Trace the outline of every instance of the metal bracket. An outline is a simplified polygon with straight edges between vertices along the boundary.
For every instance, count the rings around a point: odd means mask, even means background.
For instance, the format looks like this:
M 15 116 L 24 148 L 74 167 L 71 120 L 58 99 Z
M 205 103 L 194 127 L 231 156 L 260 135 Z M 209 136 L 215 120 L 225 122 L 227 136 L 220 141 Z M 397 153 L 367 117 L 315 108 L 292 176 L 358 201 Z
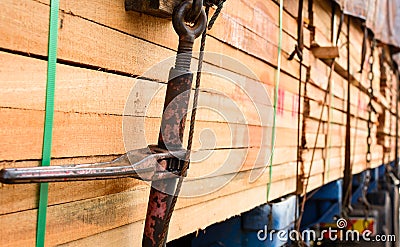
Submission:
M 151 145 L 147 148 L 139 149 L 130 151 L 116 159 L 110 162 L 87 164 L 79 164 L 59 166 L 36 167 L 22 168 L 9 168 L 0 170 L 0 182 L 7 184 L 53 182 L 84 181 L 89 180 L 112 179 L 126 177 L 134 178 L 145 181 L 152 181 L 159 180 L 181 176 L 180 167 L 175 164 L 182 164 L 184 161 L 186 150 L 168 151 Z

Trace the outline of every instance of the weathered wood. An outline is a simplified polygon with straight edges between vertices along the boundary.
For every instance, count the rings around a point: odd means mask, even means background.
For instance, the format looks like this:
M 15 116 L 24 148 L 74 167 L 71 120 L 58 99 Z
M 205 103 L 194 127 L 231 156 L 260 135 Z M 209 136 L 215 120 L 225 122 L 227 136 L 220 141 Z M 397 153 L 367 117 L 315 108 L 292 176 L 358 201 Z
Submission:
M 125 10 L 128 11 L 135 11 L 137 12 L 146 14 L 156 16 L 156 17 L 171 18 L 174 8 L 183 0 L 125 0 Z M 211 2 L 215 5 L 216 5 L 220 2 L 217 0 L 213 0 L 215 1 L 208 1 Z
M 125 0 L 125 10 L 130 11 L 134 11 L 146 14 L 153 15 L 158 17 L 171 18 L 172 13 L 176 5 L 180 3 L 182 1 L 178 0 Z

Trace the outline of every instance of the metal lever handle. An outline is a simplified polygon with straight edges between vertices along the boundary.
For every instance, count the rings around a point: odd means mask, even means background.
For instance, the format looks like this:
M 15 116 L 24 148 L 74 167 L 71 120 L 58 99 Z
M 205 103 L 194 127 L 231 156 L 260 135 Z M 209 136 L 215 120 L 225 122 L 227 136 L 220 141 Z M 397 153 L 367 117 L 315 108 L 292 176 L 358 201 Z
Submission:
M 173 172 L 167 170 L 167 160 L 174 159 L 184 160 L 186 150 L 171 151 L 171 152 L 150 145 L 148 148 L 139 149 L 130 151 L 116 159 L 110 162 L 106 162 L 89 164 L 82 164 L 58 166 L 19 168 L 9 168 L 0 170 L 0 182 L 7 184 L 35 183 L 48 182 L 58 182 L 81 181 L 92 180 L 111 179 L 129 177 L 147 181 L 159 180 L 169 178 L 180 176 L 179 171 Z

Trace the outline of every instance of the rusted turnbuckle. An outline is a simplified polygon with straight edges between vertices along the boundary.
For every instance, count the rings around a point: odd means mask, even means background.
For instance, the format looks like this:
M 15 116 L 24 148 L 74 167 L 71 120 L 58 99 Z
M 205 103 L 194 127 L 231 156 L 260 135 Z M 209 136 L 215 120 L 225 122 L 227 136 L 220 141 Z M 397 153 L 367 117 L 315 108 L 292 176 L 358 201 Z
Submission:
M 188 1 L 184 1 L 174 10 L 173 17 L 173 26 L 179 37 L 179 42 L 175 65 L 170 71 L 159 137 L 158 142 L 158 147 L 169 150 L 178 150 L 182 149 L 182 142 L 189 102 L 190 94 L 193 78 L 193 74 L 190 70 L 194 40 L 205 30 L 207 22 L 206 14 L 202 8 L 199 9 L 198 18 L 192 25 L 188 24 L 186 18 L 192 9 L 192 3 Z M 149 198 L 145 226 L 143 237 L 142 246 L 155 246 L 159 247 L 165 245 L 167 238 L 167 234 L 170 218 L 170 214 L 173 210 L 174 205 L 173 200 L 179 184 L 177 178 L 154 181 L 153 180 Z M 200 5 L 203 6 L 202 0 Z M 193 2 L 200 2 L 196 0 Z

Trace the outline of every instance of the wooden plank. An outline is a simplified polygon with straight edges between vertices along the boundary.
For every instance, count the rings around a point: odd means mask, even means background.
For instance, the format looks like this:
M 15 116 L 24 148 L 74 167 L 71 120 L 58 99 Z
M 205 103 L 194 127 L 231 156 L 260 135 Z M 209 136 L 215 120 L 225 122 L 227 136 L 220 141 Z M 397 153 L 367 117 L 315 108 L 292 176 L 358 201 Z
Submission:
M 147 80 L 143 80 L 60 64 L 58 65 L 55 109 L 59 111 L 68 112 L 97 113 L 104 114 L 123 115 L 125 105 L 134 104 L 136 116 L 160 117 L 164 99 L 166 84 Z M 0 68 L 2 72 L 0 76 L 1 81 L 0 86 L 0 106 L 15 108 L 39 110 L 44 110 L 45 91 L 46 61 L 0 52 Z M 246 104 L 250 109 L 253 104 L 271 106 L 275 88 L 271 85 L 261 85 L 258 81 L 212 65 L 204 65 L 206 72 L 203 76 L 201 89 L 202 93 L 221 94 L 235 102 L 239 101 L 250 102 Z M 293 106 L 297 97 L 298 83 L 282 73 L 282 83 L 279 91 L 283 100 L 283 109 L 293 111 Z M 167 77 L 168 70 L 162 71 L 157 69 L 151 74 L 160 73 Z M 146 110 L 149 101 L 152 106 L 151 110 Z M 130 103 L 129 100 L 137 100 Z M 244 104 L 238 104 L 239 108 Z M 205 99 L 201 96 L 201 100 Z
M 325 184 L 330 183 L 328 182 L 336 180 L 339 178 L 343 177 L 343 171 L 342 169 L 338 169 L 336 170 L 332 170 L 330 174 L 329 179 L 324 175 L 326 174 L 317 174 L 313 176 L 309 179 L 309 183 L 307 188 L 307 192 L 310 192 L 320 187 Z
M 328 150 L 329 154 L 327 155 L 330 157 L 344 157 L 344 152 L 345 148 L 343 147 L 333 147 L 329 149 Z M 305 149 L 307 150 L 302 150 L 302 161 L 306 162 L 310 162 L 312 158 L 313 153 L 313 149 Z M 314 160 L 319 160 L 324 159 L 326 149 L 324 148 L 316 148 L 314 154 Z
M 54 158 L 99 155 L 120 154 L 125 153 L 125 148 L 130 149 L 140 148 L 157 142 L 160 118 L 147 118 L 125 117 L 123 129 L 123 118 L 118 116 L 70 113 L 55 112 L 52 154 Z M 0 131 L 3 147 L 0 152 L 0 160 L 40 159 L 41 154 L 43 123 L 43 111 L 0 108 L 0 123 L 3 128 Z M 273 127 L 263 127 L 247 125 L 206 122 L 200 122 L 196 123 L 197 129 L 195 135 L 197 141 L 200 134 L 206 129 L 205 135 L 212 138 L 205 147 L 213 146 L 222 148 L 258 146 L 262 144 L 260 137 L 267 138 L 270 134 Z M 296 146 L 292 141 L 297 135 L 297 130 L 293 128 L 283 128 L 277 127 L 277 134 L 277 146 Z M 194 148 L 200 147 L 200 143 L 196 142 Z M 214 145 L 213 139 L 217 141 Z M 95 135 L 92 130 L 96 130 Z
M 333 97 L 328 93 L 326 97 L 327 99 L 328 100 L 324 101 L 325 97 L 325 93 L 326 91 L 319 88 L 309 83 L 308 85 L 307 83 L 306 96 L 307 98 L 316 101 L 321 102 L 325 102 L 326 105 L 331 105 L 331 107 L 336 109 L 339 110 L 344 111 L 346 106 L 345 101 L 335 96 Z M 328 103 L 330 98 L 332 98 L 332 103 Z
M 334 157 L 329 159 L 323 160 L 318 160 L 314 161 L 312 166 L 311 167 L 311 163 L 307 162 L 304 163 L 304 167 L 303 170 L 306 177 L 310 174 L 311 174 L 311 176 L 316 175 L 314 174 L 328 173 L 327 171 L 329 167 L 329 165 L 331 169 L 335 169 L 340 168 L 343 166 L 339 165 L 344 163 L 344 157 Z M 310 169 L 311 169 L 311 173 L 310 173 Z
M 316 102 L 312 100 L 309 100 L 305 106 L 305 111 L 309 112 L 308 116 L 318 120 L 320 119 L 324 121 L 328 121 L 328 115 L 329 107 L 325 105 L 321 105 L 322 102 Z M 345 117 L 346 117 L 345 113 L 336 109 L 332 108 L 331 109 L 331 114 L 332 114 L 331 118 L 331 122 L 344 125 L 345 123 Z M 322 109 L 324 109 L 322 113 L 322 119 L 321 117 L 321 113 Z
M 329 123 L 325 121 L 322 121 L 321 124 L 319 122 L 319 120 L 305 117 L 307 118 L 304 118 L 304 129 L 305 133 L 316 133 L 317 131 L 318 125 L 320 125 L 320 134 L 321 133 L 325 133 L 328 128 Z M 352 118 L 351 121 L 351 133 L 355 133 L 359 134 L 363 133 L 367 133 L 367 121 L 359 119 Z M 330 123 L 330 128 L 338 132 L 336 133 L 343 132 L 344 132 L 345 128 L 345 125 L 336 124 L 334 123 Z

